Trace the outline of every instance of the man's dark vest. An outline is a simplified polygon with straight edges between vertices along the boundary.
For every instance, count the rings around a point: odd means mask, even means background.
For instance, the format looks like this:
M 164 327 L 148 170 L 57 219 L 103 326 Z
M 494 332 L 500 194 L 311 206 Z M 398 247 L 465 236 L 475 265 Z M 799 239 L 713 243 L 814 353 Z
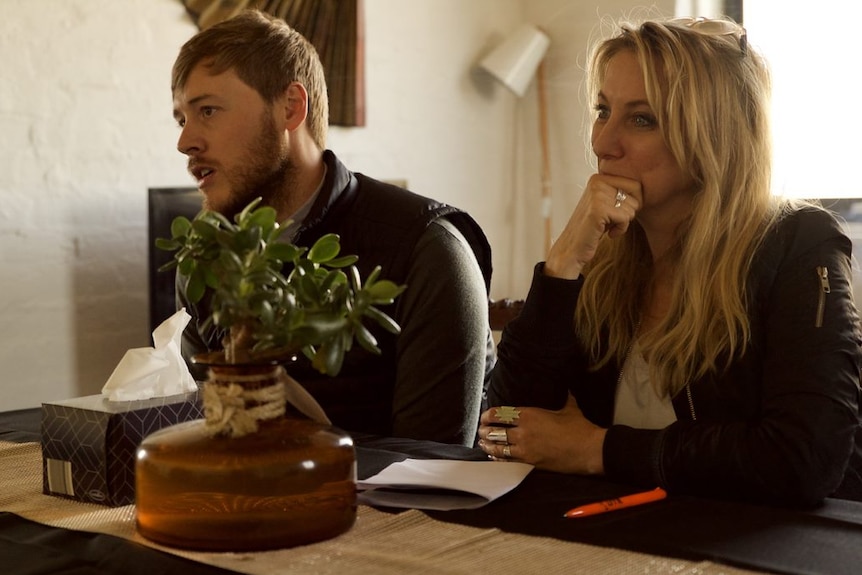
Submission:
M 467 214 L 453 207 L 347 170 L 330 151 L 324 153 L 327 174 L 317 200 L 294 241 L 297 245 L 310 246 L 320 237 L 328 233 L 336 233 L 341 237 L 342 254 L 359 254 L 357 266 L 364 279 L 377 264 L 382 267 L 381 277 L 403 285 L 409 271 L 412 253 L 420 237 L 432 222 L 443 217 L 457 227 L 472 248 L 484 276 L 487 291 L 490 285 L 491 273 L 491 249 L 479 225 Z M 378 356 L 367 352 L 357 345 L 347 354 L 340 374 L 335 377 L 324 376 L 315 371 L 304 357 L 285 368 L 317 399 L 335 425 L 348 430 L 379 434 L 389 434 L 391 426 L 391 403 L 396 371 L 395 337 L 384 330 L 369 324 L 383 353 Z M 382 308 L 399 323 L 403 323 L 397 299 L 394 305 Z

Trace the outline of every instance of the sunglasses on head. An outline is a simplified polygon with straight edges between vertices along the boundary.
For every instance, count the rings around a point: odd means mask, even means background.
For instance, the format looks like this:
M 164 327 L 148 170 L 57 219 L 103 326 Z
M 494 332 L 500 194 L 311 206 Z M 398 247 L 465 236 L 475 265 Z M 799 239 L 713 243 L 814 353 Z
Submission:
M 666 23 L 674 25 L 683 26 L 693 30 L 701 34 L 712 36 L 734 36 L 739 44 L 739 48 L 743 55 L 747 53 L 747 34 L 745 28 L 729 20 L 713 19 L 701 17 L 684 17 L 670 20 Z

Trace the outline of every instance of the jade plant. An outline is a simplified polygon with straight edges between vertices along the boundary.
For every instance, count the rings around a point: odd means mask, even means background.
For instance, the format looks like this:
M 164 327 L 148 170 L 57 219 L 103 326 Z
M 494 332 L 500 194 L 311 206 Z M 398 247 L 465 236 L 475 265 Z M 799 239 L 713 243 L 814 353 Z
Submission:
M 400 330 L 398 324 L 376 306 L 391 304 L 405 288 L 381 277 L 379 265 L 364 280 L 355 265 L 356 255 L 340 255 L 340 238 L 335 234 L 323 235 L 310 248 L 300 247 L 282 238 L 286 226 L 279 226 L 274 208 L 259 205 L 262 199 L 257 198 L 231 220 L 217 212 L 202 209 L 192 221 L 182 215 L 172 220 L 171 239 L 156 239 L 157 248 L 174 252 L 173 259 L 161 267 L 160 272 L 176 268 L 187 280 L 187 296 L 191 303 L 198 303 L 209 290 L 211 315 L 205 319 L 205 327 L 213 324 L 224 330 L 222 361 L 229 363 L 243 363 L 286 358 L 301 352 L 310 359 L 314 368 L 323 373 L 334 375 L 340 371 L 344 356 L 355 341 L 372 353 L 380 353 L 376 339 L 364 322 L 369 320 L 396 335 Z

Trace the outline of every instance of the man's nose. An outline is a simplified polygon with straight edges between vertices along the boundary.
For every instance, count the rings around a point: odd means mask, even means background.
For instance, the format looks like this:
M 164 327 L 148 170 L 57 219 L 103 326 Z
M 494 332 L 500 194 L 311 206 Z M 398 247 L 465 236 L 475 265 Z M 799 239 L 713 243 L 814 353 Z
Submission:
M 190 124 L 186 123 L 182 128 L 178 139 L 177 146 L 178 151 L 186 155 L 201 151 L 203 146 L 202 141 Z

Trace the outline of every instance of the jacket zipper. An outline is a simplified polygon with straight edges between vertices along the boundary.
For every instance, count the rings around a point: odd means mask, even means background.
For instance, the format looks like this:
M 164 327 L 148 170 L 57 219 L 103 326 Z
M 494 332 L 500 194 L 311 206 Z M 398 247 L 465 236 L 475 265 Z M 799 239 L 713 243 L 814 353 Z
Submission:
M 818 266 L 816 269 L 817 275 L 820 285 L 815 327 L 822 327 L 822 324 L 826 300 L 826 294 L 832 293 L 828 278 L 828 269 L 824 266 Z M 697 420 L 690 384 L 686 385 L 686 395 L 691 416 L 693 421 Z
M 687 398 L 691 416 L 693 421 L 697 419 L 693 401 L 692 392 L 691 393 L 690 383 L 686 385 L 686 390 Z
M 639 330 L 641 322 L 639 319 L 635 326 L 634 337 L 629 344 L 622 362 L 618 376 L 615 389 L 619 389 L 624 373 L 626 365 L 631 354 L 633 350 Z
M 816 271 L 820 286 L 817 310 L 815 322 L 815 327 L 818 328 L 822 327 L 824 313 L 826 300 L 826 294 L 830 294 L 831 290 L 828 278 L 828 271 L 826 267 L 822 266 L 817 266 Z
M 618 376 L 616 384 L 616 389 L 618 389 L 622 381 L 624 374 L 626 365 L 630 356 L 634 346 L 634 342 L 630 343 L 622 362 Z

